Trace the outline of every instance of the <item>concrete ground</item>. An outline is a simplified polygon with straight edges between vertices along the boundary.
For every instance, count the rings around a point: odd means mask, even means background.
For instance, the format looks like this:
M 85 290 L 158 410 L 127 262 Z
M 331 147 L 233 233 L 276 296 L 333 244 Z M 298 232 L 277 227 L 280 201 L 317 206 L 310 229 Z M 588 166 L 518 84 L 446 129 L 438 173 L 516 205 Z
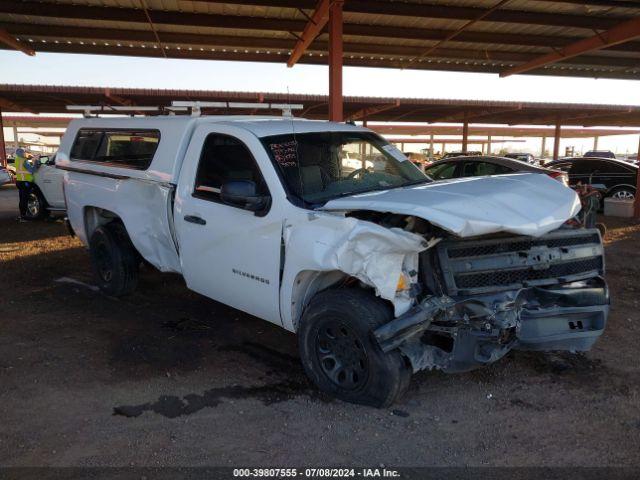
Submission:
M 454 376 L 431 371 L 415 375 L 408 395 L 392 408 L 380 410 L 343 403 L 320 395 L 306 380 L 298 360 L 295 337 L 282 329 L 187 291 L 180 277 L 145 270 L 137 292 L 124 300 L 109 298 L 92 289 L 88 257 L 78 240 L 67 236 L 62 222 L 15 223 L 15 190 L 0 188 L 0 285 L 4 286 L 0 308 L 0 466 L 263 466 L 267 465 L 466 466 L 640 466 L 640 321 L 638 317 L 640 280 L 640 224 L 611 221 L 607 245 L 608 279 L 612 288 L 612 313 L 604 337 L 587 355 L 514 353 L 486 369 Z

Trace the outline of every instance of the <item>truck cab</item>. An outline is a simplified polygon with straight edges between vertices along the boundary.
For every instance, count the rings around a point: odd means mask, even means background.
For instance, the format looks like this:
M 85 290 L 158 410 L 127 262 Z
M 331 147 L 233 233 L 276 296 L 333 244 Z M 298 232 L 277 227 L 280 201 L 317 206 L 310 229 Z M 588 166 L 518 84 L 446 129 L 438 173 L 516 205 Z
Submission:
M 203 117 L 173 116 L 121 119 L 90 118 L 73 121 L 62 140 L 56 166 L 65 172 L 65 193 L 71 227 L 88 248 L 99 287 L 109 295 L 127 295 L 136 287 L 138 266 L 142 258 L 162 271 L 180 273 L 192 290 L 297 333 L 304 370 L 319 388 L 346 401 L 379 406 L 389 405 L 406 391 L 412 372 L 436 368 L 448 372 L 464 371 L 497 361 L 513 348 L 540 350 L 588 350 L 604 329 L 609 305 L 601 240 L 597 230 L 575 229 L 567 223 L 581 210 L 576 193 L 546 175 L 522 174 L 432 182 L 396 148 L 368 129 L 347 124 L 268 117 Z

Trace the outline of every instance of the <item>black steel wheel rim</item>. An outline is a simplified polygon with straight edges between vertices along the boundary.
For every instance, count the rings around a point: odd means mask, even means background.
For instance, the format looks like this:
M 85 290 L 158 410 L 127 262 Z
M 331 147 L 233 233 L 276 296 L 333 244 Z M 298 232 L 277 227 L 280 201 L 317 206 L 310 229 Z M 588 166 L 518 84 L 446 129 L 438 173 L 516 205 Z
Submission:
M 330 381 L 341 388 L 349 390 L 356 390 L 365 386 L 369 373 L 369 363 L 364 345 L 353 329 L 342 321 L 329 321 L 321 324 L 316 337 L 316 353 L 321 370 Z

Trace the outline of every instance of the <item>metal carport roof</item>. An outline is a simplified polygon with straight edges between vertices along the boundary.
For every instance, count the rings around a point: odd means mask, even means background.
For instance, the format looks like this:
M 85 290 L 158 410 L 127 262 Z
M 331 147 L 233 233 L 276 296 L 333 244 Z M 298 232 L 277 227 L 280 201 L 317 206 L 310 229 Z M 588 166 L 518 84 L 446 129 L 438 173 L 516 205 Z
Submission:
M 544 0 L 478 1 L 456 0 L 346 0 L 344 4 L 343 45 L 344 65 L 502 73 L 531 64 L 526 73 L 640 79 L 640 41 L 635 40 L 640 34 L 640 2 L 631 0 L 549 1 Z M 20 48 L 28 52 L 57 52 L 162 57 L 287 62 L 295 48 L 301 55 L 299 62 L 327 64 L 329 38 L 326 28 L 318 28 L 319 34 L 302 39 L 315 11 L 330 0 L 180 0 L 56 0 L 34 1 L 0 0 L 0 48 Z M 308 48 L 297 49 L 296 44 L 307 39 Z M 581 41 L 587 43 L 577 50 L 568 47 Z M 553 57 L 551 63 L 540 63 L 545 54 Z
M 361 97 L 348 96 L 344 98 L 345 118 L 357 120 L 392 122 L 462 123 L 516 125 L 555 125 L 559 116 L 564 125 L 597 126 L 619 126 L 640 127 L 640 106 L 561 103 L 486 101 L 451 99 Z M 287 102 L 302 104 L 304 108 L 294 114 L 310 118 L 327 119 L 329 98 L 325 95 L 291 94 L 260 92 L 240 92 L 197 90 L 178 90 L 59 86 L 15 85 L 0 85 L 0 107 L 4 112 L 67 113 L 66 105 L 86 105 L 169 106 L 173 100 L 282 103 Z M 230 113 L 222 108 L 208 113 Z M 234 109 L 234 113 L 252 113 L 251 108 L 243 112 Z

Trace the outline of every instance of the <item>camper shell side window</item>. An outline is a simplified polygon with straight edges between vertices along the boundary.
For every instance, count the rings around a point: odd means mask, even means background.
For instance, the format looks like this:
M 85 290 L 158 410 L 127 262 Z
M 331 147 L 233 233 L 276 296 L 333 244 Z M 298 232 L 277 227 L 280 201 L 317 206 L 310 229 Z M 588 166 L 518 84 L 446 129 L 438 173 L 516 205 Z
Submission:
M 160 130 L 98 129 L 79 129 L 71 150 L 70 161 L 79 161 L 100 163 L 108 166 L 141 170 L 147 170 L 151 164 L 160 142 Z

